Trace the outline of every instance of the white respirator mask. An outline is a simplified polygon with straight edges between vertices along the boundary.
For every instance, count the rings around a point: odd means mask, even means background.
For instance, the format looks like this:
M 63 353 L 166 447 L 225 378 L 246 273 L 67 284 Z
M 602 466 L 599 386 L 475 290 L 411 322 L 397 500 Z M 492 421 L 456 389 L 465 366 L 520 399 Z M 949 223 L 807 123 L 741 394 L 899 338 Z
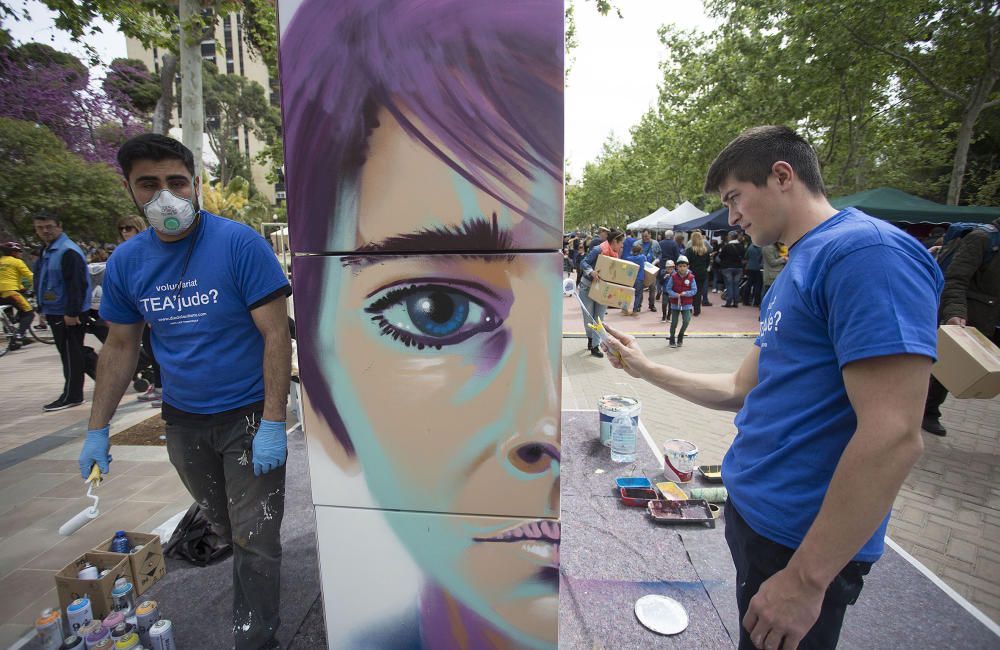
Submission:
M 197 213 L 192 200 L 176 196 L 167 189 L 161 189 L 154 195 L 150 201 L 143 205 L 143 210 L 148 221 L 155 230 L 165 235 L 177 235 L 183 232 L 193 224 Z

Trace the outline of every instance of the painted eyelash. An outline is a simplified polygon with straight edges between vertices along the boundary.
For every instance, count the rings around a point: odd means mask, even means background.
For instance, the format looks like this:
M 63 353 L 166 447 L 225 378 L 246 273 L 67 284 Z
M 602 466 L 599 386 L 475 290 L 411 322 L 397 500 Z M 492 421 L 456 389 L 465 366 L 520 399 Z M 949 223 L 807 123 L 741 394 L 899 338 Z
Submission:
M 369 306 L 364 308 L 364 312 L 372 314 L 379 314 L 387 308 L 401 301 L 401 299 L 418 289 L 425 289 L 431 287 L 436 287 L 436 285 L 414 285 L 416 284 L 403 287 L 397 287 L 390 290 L 382 297 Z
M 437 285 L 413 285 L 399 287 L 392 289 L 372 304 L 363 310 L 367 313 L 373 314 L 371 320 L 378 326 L 381 333 L 386 336 L 390 336 L 393 340 L 398 341 L 406 347 L 416 347 L 419 351 L 430 347 L 440 351 L 444 345 L 430 345 L 417 341 L 415 337 L 394 327 L 382 316 L 382 312 L 387 308 L 400 302 L 413 292 L 419 289 L 426 289 Z
M 425 343 L 418 341 L 417 337 L 396 328 L 382 315 L 385 309 L 401 302 L 413 292 L 418 290 L 439 289 L 447 292 L 449 289 L 440 285 L 432 284 L 421 285 L 417 284 L 410 285 L 393 288 L 371 305 L 363 309 L 367 313 L 372 314 L 371 320 L 378 326 L 382 335 L 391 337 L 394 341 L 398 341 L 406 347 L 416 347 L 419 351 L 428 348 L 440 350 L 444 347 L 444 343 L 438 344 Z M 495 329 L 503 324 L 503 318 L 496 317 Z
M 407 347 L 416 347 L 419 351 L 429 347 L 438 350 L 443 348 L 443 344 L 432 344 L 430 345 L 416 341 L 414 337 L 393 327 L 381 314 L 375 314 L 371 320 L 378 325 L 381 332 L 384 336 L 389 336 L 394 340 L 398 341 Z

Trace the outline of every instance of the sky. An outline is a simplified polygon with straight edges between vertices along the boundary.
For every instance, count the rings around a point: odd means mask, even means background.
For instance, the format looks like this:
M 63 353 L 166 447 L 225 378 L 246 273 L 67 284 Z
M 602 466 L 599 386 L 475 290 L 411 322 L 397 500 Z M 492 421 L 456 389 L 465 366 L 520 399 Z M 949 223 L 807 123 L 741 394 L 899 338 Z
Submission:
M 662 24 L 671 23 L 685 29 L 710 30 L 715 24 L 705 16 L 701 0 L 613 0 L 624 17 L 619 18 L 613 13 L 601 17 L 591 0 L 574 0 L 578 46 L 573 52 L 574 61 L 565 92 L 566 168 L 573 178 L 578 179 L 586 162 L 595 159 L 604 141 L 612 133 L 622 141 L 628 141 L 629 130 L 656 101 L 660 62 L 667 53 L 657 37 L 657 30 Z M 85 59 L 85 50 L 53 26 L 53 14 L 37 1 L 11 2 L 11 5 L 27 7 L 32 21 L 5 21 L 16 42 L 38 41 Z M 113 25 L 101 22 L 101 33 L 86 39 L 98 52 L 105 65 L 115 58 L 126 56 L 125 39 Z M 103 77 L 103 72 L 92 71 L 92 81 Z
M 705 16 L 701 0 L 614 0 L 624 17 L 620 19 L 613 13 L 601 17 L 592 2 L 576 0 L 575 14 L 578 46 L 572 53 L 575 59 L 565 90 L 566 168 L 574 179 L 578 179 L 586 162 L 594 160 L 611 132 L 622 141 L 628 141 L 630 129 L 657 100 L 657 83 L 661 78 L 659 64 L 666 55 L 666 49 L 659 41 L 657 31 L 662 24 L 672 23 L 683 29 L 711 30 L 715 23 Z

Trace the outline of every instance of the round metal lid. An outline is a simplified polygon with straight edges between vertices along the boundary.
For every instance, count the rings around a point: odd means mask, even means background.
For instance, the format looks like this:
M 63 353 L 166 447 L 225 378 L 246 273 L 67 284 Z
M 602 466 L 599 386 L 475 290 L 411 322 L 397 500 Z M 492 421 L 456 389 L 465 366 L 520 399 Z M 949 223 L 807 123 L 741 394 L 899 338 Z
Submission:
M 678 634 L 687 628 L 689 621 L 687 612 L 679 602 L 671 598 L 660 595 L 646 595 L 636 601 L 634 611 L 640 623 L 649 629 L 659 634 L 668 635 Z

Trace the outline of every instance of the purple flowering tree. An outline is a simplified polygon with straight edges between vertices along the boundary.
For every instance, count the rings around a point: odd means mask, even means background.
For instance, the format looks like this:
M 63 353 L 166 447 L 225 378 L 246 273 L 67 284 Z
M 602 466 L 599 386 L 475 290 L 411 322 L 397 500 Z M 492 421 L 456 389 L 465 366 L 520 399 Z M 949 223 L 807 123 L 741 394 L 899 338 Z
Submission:
M 74 58 L 43 45 L 32 44 L 26 52 L 25 47 L 0 52 L 0 85 L 4 89 L 0 96 L 0 116 L 42 124 L 65 142 L 69 150 L 89 161 L 99 161 L 114 165 L 117 148 L 127 138 L 147 130 L 143 119 L 126 94 L 112 87 L 110 92 L 92 87 L 85 67 Z

